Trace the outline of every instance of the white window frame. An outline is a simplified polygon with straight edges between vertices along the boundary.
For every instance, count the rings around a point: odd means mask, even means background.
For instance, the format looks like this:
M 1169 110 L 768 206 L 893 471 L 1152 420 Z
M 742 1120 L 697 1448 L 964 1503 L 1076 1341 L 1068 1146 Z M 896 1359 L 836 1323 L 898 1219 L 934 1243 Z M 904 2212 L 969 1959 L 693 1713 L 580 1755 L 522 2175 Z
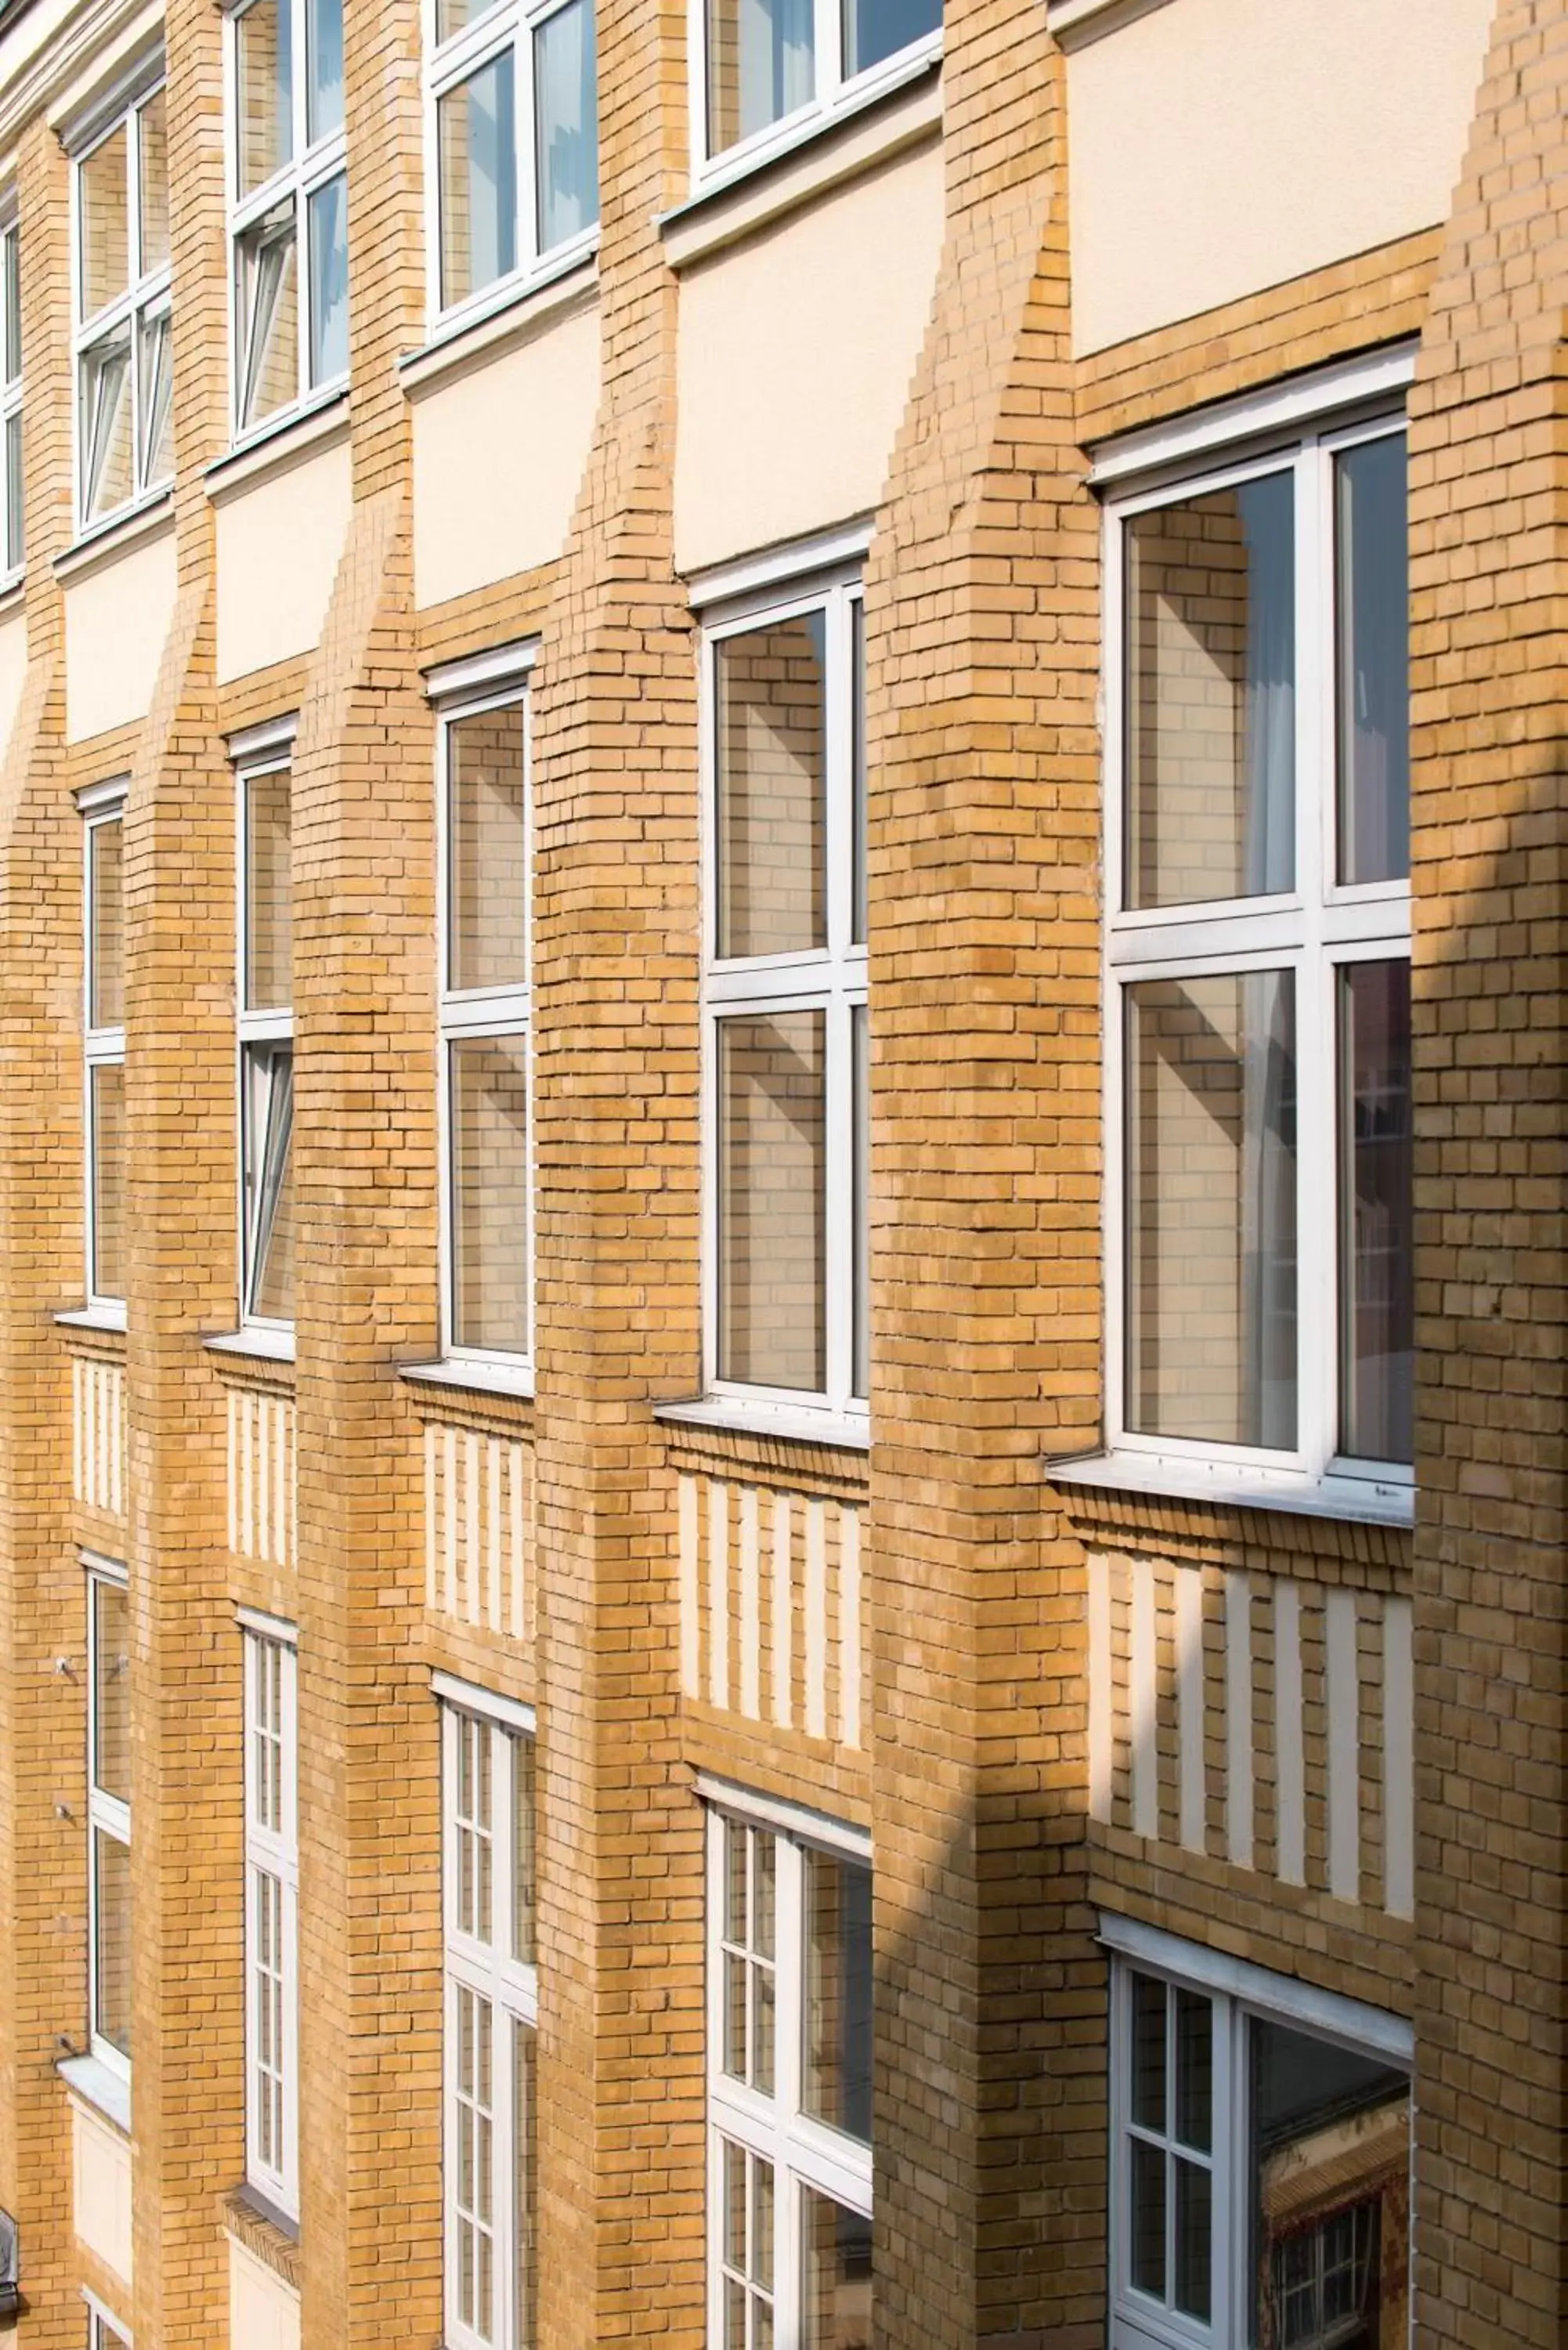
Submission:
M 572 1 L 566 0 L 501 0 L 441 43 L 437 36 L 437 0 L 423 0 L 425 228 L 428 327 L 451 330 L 490 315 L 533 288 L 582 265 L 598 250 L 599 217 L 575 236 L 541 250 L 538 212 L 538 164 L 533 36 Z M 461 300 L 444 305 L 441 282 L 441 231 L 438 108 L 443 97 L 510 50 L 514 57 L 514 115 L 518 207 L 514 224 L 516 262 L 513 269 Z M 593 0 L 584 0 L 590 25 L 594 23 Z
M 307 0 L 281 0 L 290 12 L 292 74 L 291 100 L 291 156 L 249 195 L 239 196 L 240 139 L 237 24 L 254 0 L 223 0 L 223 101 L 229 330 L 229 411 L 233 446 L 239 448 L 272 433 L 307 408 L 335 399 L 349 380 L 349 367 L 316 383 L 311 379 L 312 283 L 309 247 L 309 200 L 336 177 L 343 175 L 348 206 L 346 118 L 312 144 L 308 132 Z M 297 384 L 296 397 L 249 423 L 242 416 L 247 323 L 243 314 L 238 262 L 241 238 L 257 221 L 286 201 L 293 203 L 296 259 Z M 345 25 L 345 72 L 348 33 Z
M 856 1390 L 854 1362 L 857 1305 L 855 1015 L 869 1019 L 867 945 L 853 940 L 857 848 L 855 643 L 857 608 L 864 612 L 860 567 L 858 563 L 709 608 L 702 615 L 699 707 L 701 778 L 702 1017 L 701 1138 L 703 1387 L 705 1395 L 745 1407 L 820 1412 L 825 1419 L 867 1423 L 869 1399 Z M 813 1391 L 749 1384 L 719 1377 L 721 1249 L 719 1024 L 725 1016 L 759 1016 L 798 1011 L 825 1013 L 825 1388 Z M 823 950 L 723 960 L 718 956 L 718 835 L 717 648 L 728 639 L 820 611 L 825 615 L 825 885 L 827 945 Z
M 518 2249 L 514 2241 L 515 2172 L 524 2149 L 518 2145 L 511 2035 L 516 2025 L 536 2033 L 538 2020 L 538 1966 L 511 1956 L 512 1920 L 504 1915 L 515 1846 L 514 1745 L 535 1738 L 534 1711 L 441 1674 L 433 1679 L 441 1722 L 442 1918 L 443 1921 L 442 2140 L 445 2338 L 449 2350 L 525 2350 L 516 2303 Z M 493 2335 L 487 2337 L 462 2320 L 458 2293 L 458 2234 L 460 2220 L 452 2147 L 459 2088 L 456 2055 L 458 1996 L 463 1991 L 489 2002 L 492 2012 L 492 2229 L 494 2298 Z M 460 1929 L 458 1895 L 457 1751 L 460 1723 L 467 1720 L 490 1742 L 493 1939 L 488 1945 Z
M 1107 498 L 1103 529 L 1106 688 L 1104 699 L 1106 918 L 1103 926 L 1106 1354 L 1106 1448 L 1113 1455 L 1182 1475 L 1217 1472 L 1284 1492 L 1358 1492 L 1409 1502 L 1413 1465 L 1358 1460 L 1339 1452 L 1339 1191 L 1335 972 L 1353 962 L 1410 960 L 1411 896 L 1408 879 L 1345 886 L 1336 881 L 1334 460 L 1342 452 L 1405 432 L 1405 409 L 1382 388 L 1366 406 L 1231 449 L 1211 448 Z M 1297 1086 L 1297 1444 L 1292 1451 L 1139 1432 L 1127 1425 L 1126 989 L 1136 982 L 1285 970 L 1293 974 Z M 1124 907 L 1126 829 L 1125 723 L 1126 588 L 1124 527 L 1134 516 L 1289 470 L 1293 473 L 1296 611 L 1294 887 L 1281 894 L 1134 911 Z
M 132 2350 L 132 2336 L 108 2308 L 89 2289 L 83 2287 L 80 2293 L 88 2313 L 88 2350 Z
M 262 1180 L 271 1089 L 277 1082 L 277 1059 L 267 1047 L 295 1044 L 294 1006 L 252 1010 L 245 1005 L 249 944 L 249 895 L 247 795 L 250 782 L 287 769 L 292 775 L 296 720 L 291 718 L 256 729 L 229 744 L 235 776 L 236 970 L 236 1098 L 239 1133 L 237 1226 L 241 1329 L 276 1335 L 293 1332 L 293 1321 L 257 1315 L 251 1307 L 257 1273 L 256 1245 L 263 1195 Z
M 90 2054 L 122 2082 L 130 2083 L 131 2062 L 98 2030 L 98 1898 L 95 1856 L 97 1837 L 101 1833 L 130 1851 L 132 1840 L 130 1804 L 100 1789 L 98 1784 L 98 1628 L 94 1586 L 101 1585 L 125 1591 L 129 1586 L 126 1565 L 95 1554 L 83 1553 L 87 1608 L 88 1915 L 88 2031 Z
M 20 231 L 15 193 L 0 203 L 0 593 L 21 580 L 25 566 L 24 515 L 25 494 L 20 455 L 18 460 L 17 497 L 13 504 L 8 452 L 14 425 L 19 434 L 25 391 L 20 326 L 21 273 Z M 13 280 L 17 287 L 16 335 L 13 342 L 7 289 Z
M 724 2345 L 724 2148 L 727 2142 L 773 2166 L 774 2217 L 773 2278 L 774 2336 L 781 2345 L 799 2341 L 804 2244 L 800 2222 L 802 2190 L 809 2188 L 869 2220 L 873 2213 L 873 2147 L 802 2110 L 805 2029 L 805 1855 L 809 1848 L 871 1868 L 871 1838 L 845 1825 L 704 1776 L 698 1786 L 706 1806 L 705 2004 L 708 2101 L 707 2164 L 707 2338 L 711 2350 Z M 729 1823 L 774 1838 L 774 2095 L 767 2095 L 724 2072 L 725 1829 Z
M 241 1617 L 244 1660 L 244 1823 L 245 2135 L 247 2182 L 290 2220 L 298 2219 L 297 1678 L 296 1627 L 284 1621 L 244 1613 Z M 260 2011 L 272 1990 L 259 1948 L 257 1912 L 264 1878 L 277 1888 L 279 1960 L 274 1971 L 283 2017 L 277 2064 L 263 2067 Z M 267 2093 L 260 2076 L 266 2068 L 276 2080 L 284 2159 L 271 2162 L 263 2152 L 261 2100 Z M 262 1791 L 258 1749 L 265 1736 L 276 1745 L 277 1825 L 258 1815 Z M 271 1724 L 262 1717 L 263 1673 L 275 1665 L 276 1721 Z
M 427 685 L 437 718 L 438 968 L 438 1126 L 440 1174 L 439 1217 L 441 1349 L 443 1359 L 496 1370 L 508 1377 L 532 1374 L 535 1347 L 535 1067 L 532 1003 L 535 828 L 530 678 L 535 648 L 508 649 L 499 668 L 483 660 L 433 673 Z M 460 1347 L 454 1342 L 456 1257 L 453 1207 L 452 1045 L 471 1038 L 523 1037 L 526 1076 L 526 1244 L 529 1273 L 526 1341 L 521 1353 Z M 523 712 L 524 774 L 524 978 L 512 986 L 463 991 L 450 986 L 452 933 L 452 912 L 451 731 L 455 723 L 495 710 L 519 707 Z
M 141 267 L 141 116 L 151 100 L 162 93 L 168 100 L 161 61 L 108 116 L 96 122 L 91 136 L 72 152 L 70 178 L 70 270 L 74 513 L 78 534 L 95 533 L 164 495 L 173 481 L 173 467 L 153 475 L 142 410 L 140 339 L 143 324 L 169 317 L 171 296 L 171 258 L 148 270 Z M 88 432 L 82 396 L 84 359 L 88 352 L 122 324 L 129 328 L 130 344 L 127 394 L 130 410 L 132 485 L 130 494 L 116 506 L 92 517 L 87 508 Z M 128 288 L 88 317 L 83 317 L 81 173 L 92 155 L 121 129 L 127 131 Z
M 688 0 L 689 117 L 693 194 L 741 177 L 778 153 L 925 72 L 942 57 L 943 24 L 847 79 L 843 71 L 842 0 L 813 0 L 815 87 L 811 99 L 742 140 L 710 154 L 708 142 L 709 86 L 706 0 Z
M 97 1149 L 94 1113 L 94 1071 L 117 1065 L 123 1070 L 126 1060 L 126 1031 L 123 1023 L 100 1028 L 92 1027 L 92 982 L 97 911 L 94 879 L 94 834 L 104 826 L 121 824 L 122 868 L 127 782 L 122 778 L 78 795 L 77 804 L 83 819 L 83 1079 L 85 1294 L 89 1310 L 113 1317 L 124 1316 L 126 1298 L 100 1290 L 97 1284 Z M 129 1136 L 125 1149 L 129 1163 Z
M 1245 2350 L 1250 2338 L 1250 2156 L 1246 2035 L 1251 2021 L 1276 2023 L 1411 2076 L 1414 2051 L 1409 2028 L 1401 2020 L 1340 1995 L 1324 1993 L 1248 1963 L 1227 1960 L 1168 1934 L 1116 1918 L 1102 1917 L 1099 1939 L 1110 1952 L 1109 2077 L 1109 2350 Z M 1211 2317 L 1207 2324 L 1155 2303 L 1130 2284 L 1130 2113 L 1129 2064 L 1132 1975 L 1153 1976 L 1213 2002 Z

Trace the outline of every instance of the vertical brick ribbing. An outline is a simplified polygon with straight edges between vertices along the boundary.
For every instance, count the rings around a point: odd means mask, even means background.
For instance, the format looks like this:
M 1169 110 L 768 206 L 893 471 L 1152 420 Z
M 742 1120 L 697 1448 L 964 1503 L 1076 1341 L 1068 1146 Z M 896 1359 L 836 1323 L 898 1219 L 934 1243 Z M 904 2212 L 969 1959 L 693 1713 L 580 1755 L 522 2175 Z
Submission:
M 1417 1243 L 1417 1523 L 1415 1551 L 1417 1814 L 1417 2327 L 1423 2345 L 1560 2345 L 1568 2330 L 1568 1642 L 1564 1597 L 1563 1143 L 1565 1047 L 1563 882 L 1568 788 L 1565 761 L 1568 405 L 1563 326 L 1568 294 L 1568 12 L 1559 0 L 1502 0 L 1411 398 Z
M 1060 62 L 1034 10 L 957 5 L 945 19 L 948 226 L 929 335 L 896 456 L 867 580 L 875 1209 L 871 1548 L 876 1685 L 877 2337 L 892 2350 L 961 2350 L 985 2339 L 1074 2350 L 1101 2338 L 1103 2222 L 1091 2190 L 1103 2136 L 1103 2089 L 1071 2050 L 1096 2032 L 1103 2000 L 1082 1904 L 1081 1559 L 1046 1510 L 1038 1461 L 1050 1438 L 1084 1439 L 1097 1420 L 1096 534 L 1071 426 Z

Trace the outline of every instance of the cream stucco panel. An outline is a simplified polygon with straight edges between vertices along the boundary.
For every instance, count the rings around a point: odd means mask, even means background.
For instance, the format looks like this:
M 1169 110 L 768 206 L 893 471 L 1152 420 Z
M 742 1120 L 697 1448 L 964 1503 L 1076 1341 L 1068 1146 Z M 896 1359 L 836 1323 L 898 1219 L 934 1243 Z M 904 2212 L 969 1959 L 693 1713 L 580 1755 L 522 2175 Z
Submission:
M 596 304 L 557 316 L 542 332 L 420 390 L 413 406 L 415 598 L 419 608 L 429 607 L 556 559 L 562 551 L 590 448 L 599 394 L 601 328 Z
M 945 224 L 940 147 L 932 143 L 685 274 L 680 292 L 675 518 L 676 558 L 680 569 L 693 569 L 867 512 L 878 503 L 927 325 Z
M 75 2233 L 81 2243 L 130 2288 L 132 2281 L 132 2158 L 130 2142 L 111 2123 L 73 2097 L 71 2103 L 73 2131 L 73 2207 Z
M 350 449 L 346 436 L 289 467 L 223 495 L 216 507 L 217 602 L 217 675 L 223 683 L 312 650 L 319 639 L 349 521 L 352 495 Z
M 230 2350 L 300 2350 L 300 2305 L 297 2293 L 231 2236 L 230 2241 Z
M 27 653 L 26 624 L 25 612 L 18 610 L 0 624 L 0 759 L 5 755 L 19 708 L 26 678 Z
M 150 705 L 173 610 L 178 578 L 172 520 L 168 528 L 71 580 L 64 593 L 67 669 L 67 731 L 68 741 L 78 742 L 144 717 Z
M 1079 351 L 1094 351 L 1443 222 L 1448 216 L 1485 58 L 1491 0 L 1173 0 L 1068 54 L 1070 195 L 1075 341 Z

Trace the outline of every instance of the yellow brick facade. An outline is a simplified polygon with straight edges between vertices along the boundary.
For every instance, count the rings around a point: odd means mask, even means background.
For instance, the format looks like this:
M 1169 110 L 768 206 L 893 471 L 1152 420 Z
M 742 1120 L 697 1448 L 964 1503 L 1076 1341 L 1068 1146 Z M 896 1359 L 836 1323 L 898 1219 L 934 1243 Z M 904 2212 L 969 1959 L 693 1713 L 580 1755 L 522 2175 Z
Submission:
M 15 200 L 22 293 L 25 567 L 0 597 L 0 2210 L 16 2216 L 26 2350 L 68 2350 L 101 2313 L 138 2350 L 390 2350 L 448 2342 L 451 2131 L 443 2147 L 443 1786 L 435 1675 L 533 1721 L 538 1987 L 532 2184 L 538 2350 L 721 2350 L 709 2158 L 705 1803 L 716 1783 L 870 1841 L 873 1874 L 873 2320 L 829 2350 L 1141 2350 L 1112 2286 L 1114 2023 L 1106 1920 L 1353 2002 L 1414 2037 L 1411 2340 L 1549 2350 L 1568 2336 L 1561 1131 L 1563 0 L 1408 5 L 1412 53 L 1426 44 L 1471 88 L 1444 209 L 1406 199 L 1336 212 L 1326 147 L 1320 263 L 1247 278 L 1209 308 L 1136 289 L 1153 323 L 1085 348 L 1082 224 L 1109 200 L 1074 169 L 1074 112 L 1104 105 L 1137 44 L 1187 24 L 1226 77 L 1229 0 L 950 0 L 936 48 L 732 174 L 692 154 L 701 13 L 670 0 L 599 0 L 597 245 L 487 315 L 432 326 L 427 239 L 433 8 L 345 1 L 349 370 L 341 392 L 234 449 L 224 15 L 194 0 L 0 6 L 0 227 Z M 1102 478 L 1126 437 L 1408 349 L 1417 1314 L 1415 1522 L 1298 1511 L 1085 1471 L 1113 1410 L 1107 1346 L 1105 702 L 1109 682 Z M 799 401 L 766 509 L 792 515 L 802 567 L 863 563 L 870 1111 L 869 1411 L 864 1421 L 734 1405 L 707 1389 L 702 628 L 790 564 L 740 521 L 699 577 L 681 566 L 691 488 L 734 452 L 682 445 L 680 385 L 757 365 L 755 312 L 727 349 L 681 344 L 693 276 L 722 317 L 726 270 L 777 266 L 808 332 L 854 203 L 880 189 L 887 262 L 922 324 L 874 478 L 840 463 L 826 402 Z M 533 883 L 533 1335 L 529 1376 L 442 1360 L 438 734 L 442 681 L 461 663 L 526 646 Z M 160 41 L 167 78 L 175 469 L 171 486 L 89 543 L 78 543 L 71 156 Z M 249 731 L 292 720 L 294 1313 L 288 1338 L 242 1326 L 234 756 Z M 291 1627 L 297 1644 L 298 2213 L 247 2189 L 243 1621 Z M 123 781 L 127 1151 L 125 1313 L 88 1308 L 84 1259 L 82 793 Z M 123 1567 L 129 1593 L 130 2082 L 91 2071 L 86 1563 Z M 452 487 L 473 388 L 515 364 L 527 396 Z M 888 353 L 849 335 L 823 378 L 883 396 Z M 497 501 L 540 556 L 493 577 Z M 923 191 L 940 184 L 934 260 L 918 231 Z M 571 477 L 533 484 L 531 432 Z M 1160 2334 L 1242 2350 L 1246 2331 Z

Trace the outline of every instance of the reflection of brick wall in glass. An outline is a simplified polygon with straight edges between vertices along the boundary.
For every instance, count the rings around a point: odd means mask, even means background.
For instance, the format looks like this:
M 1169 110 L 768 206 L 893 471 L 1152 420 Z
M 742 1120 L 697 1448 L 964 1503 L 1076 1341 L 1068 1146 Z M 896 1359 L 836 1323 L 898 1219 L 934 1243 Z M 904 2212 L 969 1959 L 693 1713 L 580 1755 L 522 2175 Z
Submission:
M 286 767 L 253 775 L 245 779 L 246 876 L 245 1002 L 250 1010 L 282 1009 L 292 1003 L 291 773 Z
M 527 977 L 527 862 L 525 738 L 524 705 L 515 703 L 454 720 L 448 730 L 450 834 L 449 985 L 455 993 L 522 984 Z
M 720 1272 L 720 1377 L 763 1386 L 817 1391 L 825 1385 L 825 1014 L 818 1009 L 723 1019 L 719 1025 L 719 1157 L 722 1253 Z
M 527 1045 L 522 1035 L 457 1040 L 452 1045 L 452 1342 L 489 1352 L 525 1353 L 528 1340 L 528 1251 Z
M 1127 525 L 1127 903 L 1145 908 L 1237 898 L 1289 887 L 1293 863 L 1293 484 L 1288 473 L 1141 514 Z
M 723 959 L 821 949 L 827 942 L 825 873 L 826 762 L 825 620 L 821 609 L 722 640 L 716 650 L 716 715 L 719 779 L 717 954 Z

